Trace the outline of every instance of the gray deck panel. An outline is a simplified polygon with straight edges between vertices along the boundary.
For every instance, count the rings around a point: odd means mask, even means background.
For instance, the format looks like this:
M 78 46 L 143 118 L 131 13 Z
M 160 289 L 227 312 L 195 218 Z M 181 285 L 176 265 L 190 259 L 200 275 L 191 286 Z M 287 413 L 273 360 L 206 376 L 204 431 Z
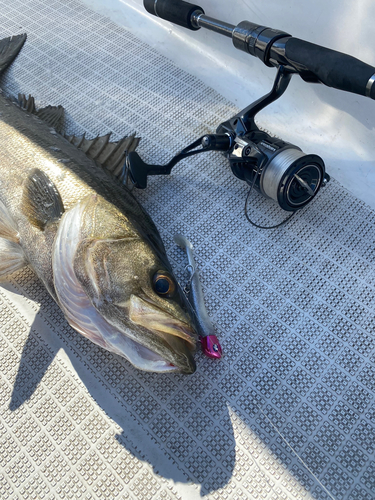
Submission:
M 30 498 L 191 499 L 204 495 L 213 499 L 326 499 L 369 500 L 375 498 L 375 286 L 375 213 L 333 180 L 307 209 L 302 210 L 288 225 L 270 232 L 253 229 L 242 214 L 247 188 L 233 177 L 225 160 L 218 154 L 207 154 L 179 165 L 171 177 L 151 179 L 147 190 L 136 194 L 157 223 L 180 281 L 186 280 L 184 254 L 173 244 L 173 233 L 182 232 L 194 242 L 207 304 L 226 353 L 219 363 L 197 355 L 198 371 L 190 377 L 140 373 L 123 360 L 91 344 L 68 326 L 61 312 L 29 269 L 18 273 L 0 289 L 0 447 L 0 499 Z M 67 132 L 97 134 L 113 130 L 115 138 L 134 131 L 143 138 L 138 149 L 146 161 L 160 162 L 237 111 L 234 106 L 130 33 L 76 1 L 1 1 L 0 22 L 2 36 L 28 32 L 28 40 L 16 62 L 1 82 L 8 93 L 32 93 L 40 105 L 63 104 L 67 111 Z M 253 218 L 267 224 L 282 216 L 273 205 L 254 194 L 250 205 Z

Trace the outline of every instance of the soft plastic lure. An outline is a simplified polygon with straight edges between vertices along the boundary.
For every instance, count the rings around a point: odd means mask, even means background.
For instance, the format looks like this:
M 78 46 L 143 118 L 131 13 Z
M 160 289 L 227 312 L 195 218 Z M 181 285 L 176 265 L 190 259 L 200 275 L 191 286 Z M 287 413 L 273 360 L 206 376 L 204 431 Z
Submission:
M 184 236 L 180 234 L 176 234 L 174 237 L 174 242 L 186 252 L 188 260 L 187 270 L 189 273 L 189 282 L 185 288 L 185 292 L 192 306 L 196 316 L 198 332 L 199 335 L 203 353 L 210 358 L 219 359 L 222 355 L 222 349 L 219 342 L 205 306 L 202 288 L 200 283 L 199 276 L 193 253 L 193 246 L 189 240 Z

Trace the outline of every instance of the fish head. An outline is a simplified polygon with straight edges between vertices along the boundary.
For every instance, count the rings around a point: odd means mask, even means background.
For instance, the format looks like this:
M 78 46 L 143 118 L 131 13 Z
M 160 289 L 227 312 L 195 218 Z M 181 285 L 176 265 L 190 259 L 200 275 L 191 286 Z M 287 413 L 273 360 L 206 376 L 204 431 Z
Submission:
M 166 255 L 152 243 L 152 239 L 145 234 L 125 215 L 100 197 L 90 197 L 81 218 L 80 239 L 74 257 L 74 273 L 87 296 L 96 310 L 118 333 L 116 338 L 111 334 L 107 340 L 106 348 L 128 357 L 126 352 L 121 352 L 123 336 L 127 337 L 140 346 L 138 352 L 146 358 L 159 357 L 159 366 L 166 366 L 159 371 L 177 371 L 188 374 L 194 372 L 196 367 L 194 357 L 197 336 L 190 306 L 173 274 Z

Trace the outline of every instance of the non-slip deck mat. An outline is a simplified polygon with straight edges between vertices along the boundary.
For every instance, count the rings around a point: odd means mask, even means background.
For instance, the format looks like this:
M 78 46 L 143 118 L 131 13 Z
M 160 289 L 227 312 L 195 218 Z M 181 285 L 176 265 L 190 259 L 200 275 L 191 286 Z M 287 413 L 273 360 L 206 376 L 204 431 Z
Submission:
M 173 244 L 173 234 L 181 231 L 194 243 L 207 305 L 225 352 L 222 361 L 212 361 L 197 353 L 197 372 L 191 376 L 140 373 L 122 359 L 100 349 L 73 330 L 30 269 L 18 273 L 0 287 L 0 465 L 0 499 L 10 499 L 178 499 L 211 498 L 217 500 L 271 499 L 370 500 L 375 498 L 375 276 L 374 259 L 375 217 L 373 211 L 333 180 L 307 209 L 302 210 L 285 226 L 269 232 L 252 228 L 242 214 L 247 188 L 231 174 L 226 160 L 218 154 L 207 154 L 177 166 L 172 176 L 151 179 L 147 191 L 136 193 L 157 223 L 180 281 L 187 280 L 185 255 Z M 233 105 L 128 32 L 74 0 L 0 1 L 0 30 L 2 36 L 28 32 L 27 45 L 0 84 L 10 93 L 31 93 L 40 105 L 63 104 L 67 111 L 67 131 L 94 135 L 114 131 L 114 138 L 134 131 L 143 138 L 138 149 L 146 161 L 161 162 L 236 112 Z M 266 225 L 283 217 L 274 207 L 254 193 L 250 206 L 252 218 Z

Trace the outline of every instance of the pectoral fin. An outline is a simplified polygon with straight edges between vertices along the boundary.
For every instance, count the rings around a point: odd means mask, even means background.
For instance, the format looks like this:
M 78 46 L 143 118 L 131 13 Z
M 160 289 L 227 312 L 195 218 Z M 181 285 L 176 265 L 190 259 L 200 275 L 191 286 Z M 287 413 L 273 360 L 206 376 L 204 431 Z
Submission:
M 19 243 L 19 235 L 16 223 L 15 222 L 10 214 L 4 204 L 0 200 L 0 280 L 4 279 L 7 275 L 12 273 L 21 268 L 27 264 L 26 258 L 22 249 Z
M 0 237 L 10 241 L 17 243 L 19 242 L 19 235 L 16 223 L 11 216 L 8 211 L 4 204 L 0 200 Z
M 44 231 L 47 224 L 60 219 L 64 211 L 63 203 L 60 195 L 55 185 L 52 181 L 45 173 L 38 169 L 34 169 L 27 178 L 25 183 L 22 202 L 22 211 L 27 217 L 32 225 Z
M 27 264 L 26 258 L 21 246 L 17 243 L 13 241 L 10 241 L 4 238 L 0 238 L 0 280 L 6 279 L 6 276 L 20 269 Z

